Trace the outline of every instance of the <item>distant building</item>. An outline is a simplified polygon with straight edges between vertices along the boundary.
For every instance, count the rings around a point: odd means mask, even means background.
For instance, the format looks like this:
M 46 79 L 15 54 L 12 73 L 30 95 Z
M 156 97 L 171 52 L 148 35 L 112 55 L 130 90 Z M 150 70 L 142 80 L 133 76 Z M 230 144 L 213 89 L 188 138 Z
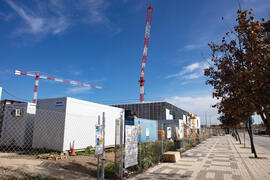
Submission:
M 0 102 L 0 136 L 1 138 L 1 134 L 3 129 L 3 120 L 4 112 L 6 108 L 6 106 L 10 104 L 23 103 L 22 101 L 18 101 L 6 99 L 1 101 Z
M 121 108 L 125 109 L 126 113 L 126 116 L 136 114 L 137 117 L 140 118 L 155 120 L 167 120 L 182 119 L 187 121 L 188 112 L 173 105 L 167 102 L 152 102 L 150 103 L 144 103 L 132 104 L 112 105 L 112 106 Z
M 1 100 L 0 103 L 0 113 L 4 111 L 6 106 L 6 105 L 10 104 L 23 103 L 22 101 L 19 101 L 6 99 L 5 100 Z

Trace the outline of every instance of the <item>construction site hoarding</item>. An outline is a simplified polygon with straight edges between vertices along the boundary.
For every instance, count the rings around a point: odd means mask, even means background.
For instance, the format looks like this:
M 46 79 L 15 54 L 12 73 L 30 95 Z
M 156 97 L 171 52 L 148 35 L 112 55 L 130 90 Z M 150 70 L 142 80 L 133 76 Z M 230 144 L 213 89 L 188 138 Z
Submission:
M 125 120 L 125 124 L 128 125 L 134 125 L 139 128 L 139 124 L 140 126 L 140 132 L 138 128 L 138 132 L 141 133 L 141 142 L 150 142 L 157 141 L 158 139 L 158 121 L 154 120 L 145 119 L 139 118 L 126 118 Z M 139 138 L 138 141 L 139 143 Z
M 171 139 L 175 140 L 184 138 L 184 120 L 180 119 L 178 120 L 159 120 L 158 122 L 158 126 L 159 130 L 163 130 L 165 133 L 165 138 L 167 139 Z

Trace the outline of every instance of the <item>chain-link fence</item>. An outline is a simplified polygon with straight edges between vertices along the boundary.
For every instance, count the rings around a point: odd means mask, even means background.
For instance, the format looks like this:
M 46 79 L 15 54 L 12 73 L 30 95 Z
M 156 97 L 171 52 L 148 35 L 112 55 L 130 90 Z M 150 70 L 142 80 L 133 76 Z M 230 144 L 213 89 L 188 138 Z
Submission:
M 41 179 L 46 177 L 52 179 L 77 179 L 81 178 L 90 179 L 96 175 L 97 162 L 93 148 L 95 145 L 95 125 L 98 121 L 98 117 L 79 114 L 71 114 L 62 112 L 37 109 L 35 114 L 31 114 L 27 113 L 25 108 L 12 108 L 8 107 L 1 113 L 0 120 L 0 179 Z M 107 138 L 106 143 L 109 147 L 114 145 L 114 130 L 108 126 L 107 131 Z M 114 160 L 112 153 L 108 153 L 108 162 Z M 76 149 L 76 153 L 71 155 L 72 149 Z
M 98 124 L 98 117 L 81 114 L 71 114 L 66 112 L 37 109 L 35 114 L 28 114 L 24 108 L 17 109 L 11 108 L 7 107 L 0 115 L 0 179 L 40 179 L 44 178 L 57 179 L 88 179 L 95 178 L 97 174 L 97 158 L 95 154 L 95 125 Z M 185 137 L 178 141 L 170 140 L 151 140 L 151 136 L 145 139 L 153 142 L 146 142 L 141 144 L 141 154 L 137 155 L 142 158 L 138 165 L 128 168 L 128 171 L 132 171 L 139 170 L 140 166 L 144 169 L 148 168 L 162 161 L 162 153 L 168 151 L 184 151 L 195 146 L 202 141 L 210 137 L 210 129 L 201 129 L 199 134 L 195 137 Z M 119 142 L 116 144 L 115 137 L 119 137 L 119 129 L 115 127 L 116 119 L 112 119 L 113 123 L 106 125 L 105 132 L 106 132 L 105 169 L 105 177 L 112 178 L 117 175 L 119 164 Z M 123 155 L 125 155 L 125 149 L 123 149 Z M 71 150 L 76 149 L 75 153 Z M 153 132 L 158 134 L 158 131 Z

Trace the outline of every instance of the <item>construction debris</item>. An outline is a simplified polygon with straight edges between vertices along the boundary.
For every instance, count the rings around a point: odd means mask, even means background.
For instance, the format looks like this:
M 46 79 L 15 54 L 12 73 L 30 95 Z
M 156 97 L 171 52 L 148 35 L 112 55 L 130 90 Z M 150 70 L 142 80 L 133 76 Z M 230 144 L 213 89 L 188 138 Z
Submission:
M 38 160 L 39 159 L 42 159 L 55 160 L 55 161 L 61 159 L 61 160 L 66 159 L 67 159 L 68 156 L 63 154 L 58 155 L 60 154 L 52 154 L 46 153 L 48 154 L 43 154 L 37 155 Z
M 181 157 L 180 152 L 176 151 L 167 151 L 169 152 L 165 152 L 162 156 L 163 163 L 164 162 L 172 162 L 174 163 L 180 160 Z

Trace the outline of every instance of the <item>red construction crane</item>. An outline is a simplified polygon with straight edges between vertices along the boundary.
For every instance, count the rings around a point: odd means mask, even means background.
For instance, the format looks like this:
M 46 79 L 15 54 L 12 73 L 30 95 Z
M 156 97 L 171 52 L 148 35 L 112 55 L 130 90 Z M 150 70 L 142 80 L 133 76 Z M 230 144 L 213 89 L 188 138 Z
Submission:
M 34 92 L 33 103 L 36 103 L 37 101 L 37 95 L 39 80 L 39 78 L 50 80 L 56 81 L 59 82 L 67 83 L 75 85 L 83 86 L 92 88 L 103 89 L 107 89 L 100 86 L 98 86 L 87 84 L 74 81 L 62 79 L 49 77 L 42 75 L 39 74 L 39 72 L 35 72 L 37 73 L 35 74 L 24 72 L 20 72 L 22 71 L 15 70 L 15 75 L 25 75 L 33 77 L 35 77 L 35 85 Z
M 139 81 L 140 85 L 140 101 L 141 103 L 144 102 L 144 81 L 145 83 L 144 76 L 145 68 L 147 55 L 149 39 L 150 35 L 151 24 L 153 8 L 151 6 L 151 2 L 149 2 L 149 5 L 147 9 L 147 16 L 146 23 L 145 34 L 144 45 L 143 54 L 142 65 L 142 69 L 140 79 Z

